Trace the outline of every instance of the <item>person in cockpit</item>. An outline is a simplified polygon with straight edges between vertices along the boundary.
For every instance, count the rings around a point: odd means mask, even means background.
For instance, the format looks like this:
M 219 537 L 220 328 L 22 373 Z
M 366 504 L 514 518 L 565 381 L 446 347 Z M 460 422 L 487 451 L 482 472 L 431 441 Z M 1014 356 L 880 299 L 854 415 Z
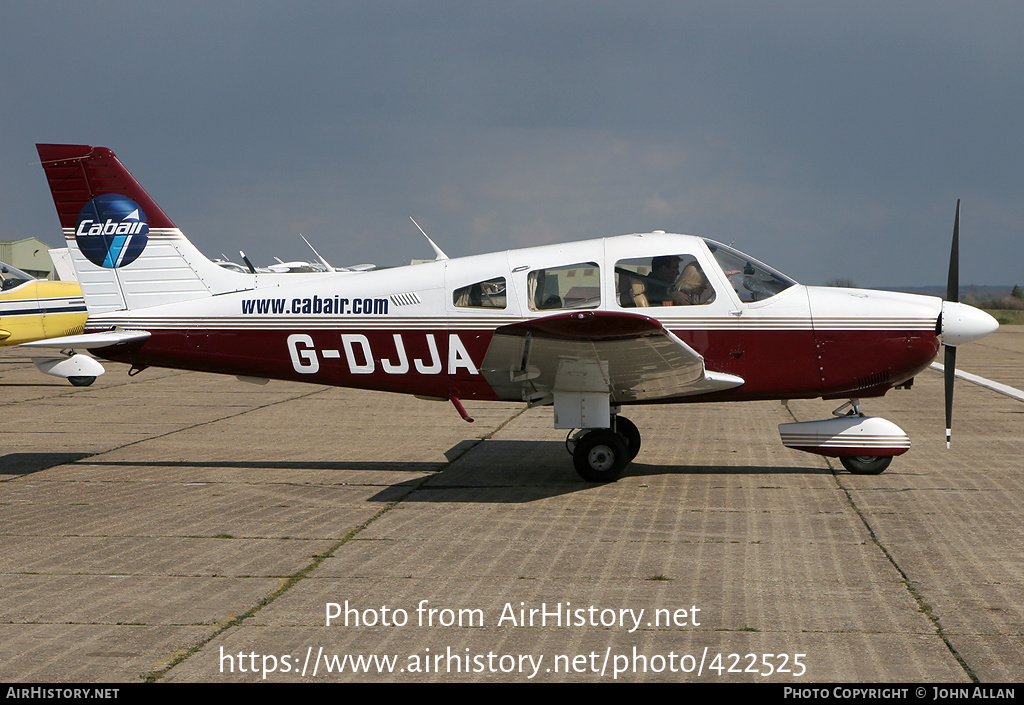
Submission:
M 695 262 L 690 262 L 684 269 L 675 285 L 675 290 L 673 294 L 673 300 L 676 304 L 689 305 L 696 305 L 708 303 L 714 298 L 714 292 L 699 265 Z
M 681 257 L 673 255 L 655 256 L 651 262 L 651 276 L 647 281 L 646 296 L 651 305 L 693 305 L 709 303 L 714 297 L 714 292 L 699 265 L 694 261 L 686 265 L 680 274 Z
M 680 268 L 681 258 L 674 255 L 655 256 L 651 261 L 651 275 L 646 280 L 646 296 L 651 305 L 674 305 L 673 296 L 675 284 L 680 275 Z

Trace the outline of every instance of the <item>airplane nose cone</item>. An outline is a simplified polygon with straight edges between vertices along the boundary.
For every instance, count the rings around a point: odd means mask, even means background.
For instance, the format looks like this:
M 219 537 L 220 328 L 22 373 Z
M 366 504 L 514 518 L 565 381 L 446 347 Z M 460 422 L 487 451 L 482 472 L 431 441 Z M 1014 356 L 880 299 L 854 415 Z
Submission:
M 996 331 L 999 325 L 995 318 L 981 310 L 963 303 L 944 301 L 942 305 L 941 322 L 941 334 L 944 345 L 955 346 L 980 339 Z

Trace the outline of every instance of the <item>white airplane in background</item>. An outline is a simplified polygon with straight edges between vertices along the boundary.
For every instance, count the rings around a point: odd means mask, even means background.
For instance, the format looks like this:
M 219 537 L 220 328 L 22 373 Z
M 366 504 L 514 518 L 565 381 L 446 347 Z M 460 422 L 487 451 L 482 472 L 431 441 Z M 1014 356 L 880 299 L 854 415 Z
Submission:
M 449 259 L 435 246 L 438 260 L 390 269 L 286 274 L 228 271 L 206 258 L 179 230 L 108 148 L 43 144 L 37 146 L 90 315 L 85 332 L 47 343 L 88 349 L 99 356 L 133 365 L 130 374 L 154 366 L 397 392 L 450 402 L 468 422 L 464 400 L 522 401 L 531 406 L 553 405 L 555 428 L 569 429 L 567 440 L 577 472 L 588 481 L 615 481 L 640 449 L 640 432 L 620 411 L 631 404 L 809 398 L 847 399 L 830 419 L 779 426 L 786 446 L 837 458 L 853 473 L 879 473 L 910 446 L 909 437 L 893 423 L 861 414 L 859 401 L 906 385 L 934 359 L 941 342 L 947 346 L 947 440 L 956 345 L 981 338 L 999 327 L 989 315 L 956 301 L 958 203 L 948 299 L 879 291 L 805 286 L 731 247 L 702 237 L 652 232 Z

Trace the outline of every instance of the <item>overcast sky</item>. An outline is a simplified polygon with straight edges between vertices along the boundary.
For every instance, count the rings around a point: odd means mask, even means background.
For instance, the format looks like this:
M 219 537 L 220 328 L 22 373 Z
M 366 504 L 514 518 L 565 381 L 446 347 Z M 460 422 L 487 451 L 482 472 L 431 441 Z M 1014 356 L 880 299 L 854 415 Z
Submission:
M 659 229 L 701 235 L 730 243 L 809 285 L 844 276 L 863 286 L 943 284 L 957 197 L 962 199 L 962 283 L 1024 285 L 1024 2 L 616 2 L 588 1 L 356 2 L 60 2 L 4 0 L 0 13 L 0 239 L 36 236 L 57 246 L 60 230 L 33 144 L 41 141 L 109 146 L 201 250 L 214 257 L 244 249 L 255 263 L 309 258 L 301 232 L 334 264 L 398 264 L 434 255 L 408 218 L 412 215 L 450 256 Z

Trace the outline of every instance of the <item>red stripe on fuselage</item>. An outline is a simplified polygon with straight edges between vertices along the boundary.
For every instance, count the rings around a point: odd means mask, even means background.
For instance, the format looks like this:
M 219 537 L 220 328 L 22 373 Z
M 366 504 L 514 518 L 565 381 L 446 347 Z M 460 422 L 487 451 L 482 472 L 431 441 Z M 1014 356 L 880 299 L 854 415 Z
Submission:
M 228 329 L 149 329 L 153 335 L 143 343 L 92 350 L 98 356 L 129 364 L 278 379 L 440 397 L 455 395 L 463 399 L 494 400 L 500 399 L 479 371 L 494 331 L 488 330 L 408 329 L 394 330 L 364 329 L 294 329 L 290 330 Z M 934 333 L 926 331 L 859 330 L 677 330 L 672 332 L 702 355 L 708 370 L 738 375 L 746 381 L 740 387 L 710 394 L 678 398 L 687 402 L 859 396 L 878 396 L 926 368 L 938 351 L 939 343 Z
M 499 400 L 478 370 L 492 335 L 492 331 L 461 331 L 455 345 L 450 339 L 450 332 L 444 329 L 387 331 L 377 329 L 311 330 L 208 329 L 192 330 L 149 329 L 152 336 L 141 344 L 95 349 L 93 353 L 102 357 L 139 366 L 150 366 L 277 379 L 439 397 L 457 396 L 463 399 Z

